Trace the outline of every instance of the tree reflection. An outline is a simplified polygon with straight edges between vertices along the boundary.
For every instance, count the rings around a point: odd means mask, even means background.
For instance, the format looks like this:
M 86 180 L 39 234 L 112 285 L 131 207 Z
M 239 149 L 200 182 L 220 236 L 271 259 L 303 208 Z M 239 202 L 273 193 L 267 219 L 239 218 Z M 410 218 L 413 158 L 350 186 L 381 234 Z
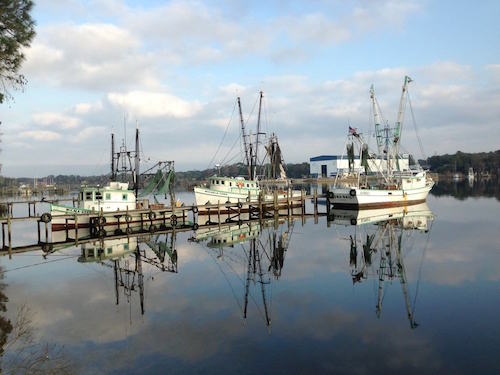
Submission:
M 65 353 L 64 347 L 56 344 L 37 342 L 36 331 L 33 325 L 33 313 L 27 304 L 23 304 L 17 309 L 14 323 L 6 317 L 8 298 L 5 293 L 6 283 L 0 282 L 0 308 L 1 312 L 0 319 L 0 373 L 11 374 L 71 374 L 72 366 Z M 0 267 L 0 280 L 3 280 L 4 274 Z

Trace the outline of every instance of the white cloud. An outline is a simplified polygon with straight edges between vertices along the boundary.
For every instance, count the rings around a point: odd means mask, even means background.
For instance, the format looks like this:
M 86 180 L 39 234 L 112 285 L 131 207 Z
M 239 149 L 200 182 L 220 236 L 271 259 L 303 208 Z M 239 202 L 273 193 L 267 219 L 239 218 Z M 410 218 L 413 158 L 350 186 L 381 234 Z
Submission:
M 61 138 L 61 134 L 57 133 L 53 131 L 39 130 L 27 130 L 29 131 L 24 131 L 19 134 L 20 139 L 21 138 L 26 137 L 34 139 L 38 141 L 52 141 L 57 140 Z
M 160 117 L 164 116 L 180 118 L 191 117 L 202 107 L 198 102 L 189 102 L 176 97 L 170 94 L 162 92 L 132 91 L 125 94 L 115 93 L 110 93 L 106 96 L 110 103 L 120 106 L 128 110 L 135 115 L 141 117 Z
M 69 129 L 77 127 L 80 123 L 80 120 L 78 118 L 70 116 L 55 112 L 44 112 L 40 113 L 35 113 L 32 117 L 34 122 L 37 124 L 48 127 L 51 126 L 57 127 L 63 129 Z

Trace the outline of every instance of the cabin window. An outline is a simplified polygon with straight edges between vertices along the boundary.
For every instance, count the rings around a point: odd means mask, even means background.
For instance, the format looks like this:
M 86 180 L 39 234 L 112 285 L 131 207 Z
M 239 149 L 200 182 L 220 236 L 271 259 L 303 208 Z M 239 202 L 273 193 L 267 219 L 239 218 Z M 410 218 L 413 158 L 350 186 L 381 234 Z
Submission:
M 112 252 L 112 248 L 110 247 L 108 248 L 107 249 L 107 254 L 111 254 Z
M 124 245 L 124 250 L 128 250 L 129 249 L 129 245 L 130 244 L 126 243 Z
M 128 197 L 128 194 L 124 193 L 123 195 L 122 193 L 122 199 L 123 201 L 127 201 Z
M 93 193 L 91 191 L 87 191 L 89 192 L 86 192 L 85 196 L 85 200 L 93 200 Z
M 80 200 L 82 200 L 83 202 L 84 196 L 83 192 L 82 191 L 80 194 Z
M 98 191 L 95 193 L 95 199 L 98 200 L 102 200 L 102 193 Z
M 216 184 L 219 184 L 219 180 L 216 180 Z
M 229 186 L 231 187 L 232 186 L 232 182 L 229 182 Z
M 106 193 L 105 198 L 107 200 L 111 200 L 111 193 Z
M 249 185 L 247 182 L 247 187 L 248 189 Z

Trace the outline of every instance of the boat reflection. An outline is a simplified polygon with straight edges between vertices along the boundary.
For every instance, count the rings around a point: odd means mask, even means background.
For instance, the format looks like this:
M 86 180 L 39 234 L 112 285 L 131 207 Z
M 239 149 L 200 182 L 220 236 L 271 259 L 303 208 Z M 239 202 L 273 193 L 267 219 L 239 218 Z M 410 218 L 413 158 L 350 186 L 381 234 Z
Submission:
M 194 241 L 204 244 L 214 261 L 218 263 L 220 269 L 233 292 L 237 304 L 241 310 L 242 318 L 246 321 L 249 307 L 249 301 L 253 301 L 257 310 L 261 313 L 267 327 L 271 326 L 270 305 L 270 294 L 268 290 L 271 286 L 272 279 L 279 280 L 284 266 L 285 257 L 293 231 L 294 223 L 293 219 L 287 220 L 280 220 L 270 219 L 262 221 L 251 221 L 240 224 L 227 224 L 208 229 L 209 228 L 198 229 L 195 233 Z M 227 275 L 228 271 L 233 274 L 239 282 L 243 282 L 244 288 L 242 292 L 243 306 L 241 302 L 241 297 L 237 297 Z M 260 294 L 260 304 L 252 293 Z
M 386 290 L 386 284 L 396 280 L 400 282 L 406 310 L 411 330 L 419 326 L 414 317 L 416 298 L 418 292 L 419 280 L 417 282 L 414 301 L 411 307 L 410 291 L 409 293 L 407 272 L 404 261 L 405 257 L 411 250 L 414 245 L 420 242 L 424 244 L 418 274 L 419 278 L 434 216 L 426 203 L 412 206 L 374 210 L 351 211 L 343 210 L 332 210 L 332 218 L 334 223 L 353 226 L 355 232 L 349 236 L 350 249 L 349 254 L 349 261 L 353 284 L 360 283 L 370 278 L 378 278 L 376 313 L 377 317 L 381 316 L 384 297 Z M 423 234 L 426 238 L 412 238 Z
M 164 233 L 133 235 L 124 238 L 112 239 L 98 239 L 92 242 L 88 242 L 81 245 L 81 254 L 78 258 L 79 263 L 96 263 L 114 270 L 115 302 L 119 306 L 121 290 L 129 305 L 131 301 L 133 293 L 139 293 L 141 315 L 145 314 L 143 263 L 147 264 L 163 272 L 178 273 L 176 242 L 176 231 Z

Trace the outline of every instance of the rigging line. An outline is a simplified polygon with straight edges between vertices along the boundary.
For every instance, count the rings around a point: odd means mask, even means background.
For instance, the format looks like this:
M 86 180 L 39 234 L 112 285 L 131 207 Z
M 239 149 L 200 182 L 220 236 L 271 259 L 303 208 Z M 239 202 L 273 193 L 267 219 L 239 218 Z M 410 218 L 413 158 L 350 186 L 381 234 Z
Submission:
M 4 274 L 8 272 L 14 271 L 22 269 L 29 268 L 48 263 L 56 262 L 73 258 L 80 256 L 78 255 L 73 255 L 75 256 L 70 256 L 63 258 L 55 259 L 46 261 L 18 267 L 10 269 L 0 271 L 0 274 Z
M 413 302 L 412 314 L 414 317 L 414 314 L 416 306 L 416 302 L 419 290 L 419 287 L 421 278 L 423 263 L 424 259 L 427 251 L 430 238 L 430 233 L 432 229 L 433 221 L 429 230 L 429 235 L 427 238 L 422 255 L 419 267 L 417 282 L 415 293 L 414 301 Z
M 239 139 L 239 135 L 235 140 L 231 147 L 228 151 L 223 159 L 222 158 L 221 164 L 224 164 L 225 160 L 227 159 L 229 155 L 233 150 L 235 146 Z
M 245 126 L 247 126 L 254 111 L 256 107 L 257 103 L 259 99 L 259 96 L 258 96 L 254 103 L 254 104 L 251 111 L 247 117 L 246 121 L 245 122 Z
M 235 101 L 233 107 L 232 113 L 228 122 L 225 129 L 224 134 L 220 143 L 215 153 L 209 163 L 207 167 L 207 169 L 209 169 L 216 157 L 226 137 L 228 130 L 233 118 L 235 112 L 237 101 Z
M 239 157 L 241 157 L 241 154 L 238 152 L 236 152 L 235 155 L 225 161 L 226 166 L 227 165 L 230 165 L 230 163 Z
M 411 101 L 409 92 L 407 92 L 408 101 L 410 105 L 410 110 L 412 118 L 412 120 L 414 128 L 418 142 L 421 154 L 422 154 L 422 157 L 425 161 L 426 157 L 421 139 L 418 132 L 417 124 L 415 118 L 413 109 Z
M 223 275 L 226 281 L 230 288 L 234 298 L 241 312 L 243 312 L 243 308 L 240 303 L 237 297 L 233 287 L 229 280 L 228 279 L 224 271 L 221 266 L 216 260 L 209 250 L 209 249 L 204 246 L 202 246 L 217 266 Z

